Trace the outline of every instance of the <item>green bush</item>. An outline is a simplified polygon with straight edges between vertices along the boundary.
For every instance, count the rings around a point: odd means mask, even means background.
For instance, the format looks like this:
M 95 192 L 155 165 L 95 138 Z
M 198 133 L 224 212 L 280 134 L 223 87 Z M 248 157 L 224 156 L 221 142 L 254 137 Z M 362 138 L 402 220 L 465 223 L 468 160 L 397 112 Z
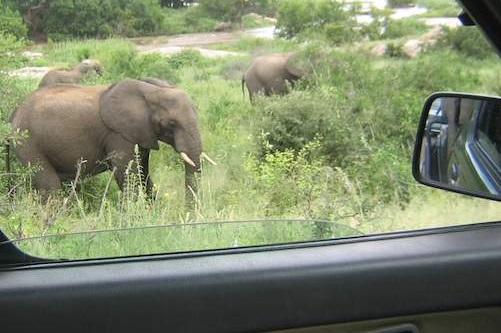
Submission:
M 277 14 L 278 16 L 277 27 L 280 36 L 287 38 L 298 36 L 303 33 L 307 36 L 316 35 L 320 34 L 326 36 L 332 43 L 337 44 L 355 40 L 358 35 L 353 31 L 357 24 L 353 10 L 347 11 L 341 2 L 326 0 L 308 0 L 304 1 L 292 0 L 284 0 L 279 2 Z
M 416 1 L 412 0 L 388 0 L 388 1 L 387 5 L 392 8 L 407 7 L 411 5 Z
M 264 201 L 259 205 L 264 211 L 264 216 L 281 216 L 292 208 L 296 210 L 303 216 L 313 218 L 326 218 L 327 212 L 313 208 L 313 203 L 321 198 L 325 191 L 333 191 L 332 182 L 328 181 L 329 174 L 324 168 L 324 161 L 317 151 L 320 145 L 319 140 L 314 140 L 305 144 L 303 148 L 296 152 L 290 149 L 279 151 L 271 150 L 265 135 L 263 143 L 265 153 L 262 159 L 256 159 L 255 156 L 249 155 L 245 162 L 246 171 L 251 175 L 256 192 L 266 194 L 259 198 Z
M 396 39 L 407 36 L 419 35 L 427 31 L 428 28 L 425 23 L 420 20 L 414 18 L 394 19 L 390 18 L 391 11 L 387 9 L 382 9 L 372 8 L 371 10 L 372 22 L 361 26 L 361 34 L 372 40 L 387 39 Z
M 19 40 L 13 35 L 5 33 L 0 30 L 0 70 L 8 68 L 17 67 L 22 64 L 23 64 L 25 59 L 19 55 L 25 45 L 25 40 Z
M 26 44 L 26 39 L 27 30 L 23 22 L 21 17 L 17 11 L 12 10 L 7 6 L 2 6 L 0 9 L 0 70 L 11 67 L 16 67 L 24 62 L 24 59 L 18 54 Z
M 416 0 L 415 3 L 420 6 L 426 7 L 427 11 L 426 13 L 420 15 L 420 16 L 431 17 L 455 17 L 462 11 L 458 3 L 454 1 L 442 0 Z
M 264 133 L 269 144 L 266 148 L 272 151 L 285 151 L 289 149 L 297 152 L 304 148 L 311 141 L 320 138 L 321 145 L 318 150 L 330 161 L 337 163 L 350 151 L 352 142 L 351 137 L 352 133 L 349 128 L 356 125 L 351 119 L 349 110 L 344 110 L 335 96 L 327 92 L 295 91 L 283 98 L 278 97 L 265 101 L 261 101 L 263 113 L 259 124 L 257 128 Z
M 492 56 L 492 48 L 480 31 L 480 30 L 473 27 L 463 26 L 456 28 L 450 28 L 444 27 L 444 31 L 437 44 L 438 48 L 448 47 L 469 57 L 480 59 L 484 59 Z
M 164 17 L 162 9 L 157 0 L 133 0 L 125 2 L 118 0 L 90 0 L 88 1 L 70 2 L 63 0 L 54 0 L 45 15 L 44 22 L 44 30 L 52 40 L 64 40 L 72 37 L 93 38 L 91 37 L 104 38 L 114 35 L 130 36 L 149 35 L 163 32 L 164 26 Z
M 209 31 L 213 30 L 217 23 L 216 19 L 207 15 L 200 6 L 196 6 L 198 7 L 193 7 L 189 8 L 186 12 L 185 21 L 185 26 L 190 28 L 190 30 L 194 32 Z
M 202 66 L 206 63 L 206 59 L 201 55 L 199 51 L 190 49 L 171 55 L 167 61 L 172 68 L 178 69 L 182 67 L 187 67 Z
M 405 18 L 407 19 L 390 20 L 388 21 L 383 33 L 382 34 L 382 38 L 395 39 L 407 36 L 418 35 L 422 34 L 428 30 L 428 28 L 424 22 L 420 20 L 412 18 Z
M 7 6 L 2 6 L 0 9 L 0 33 L 7 35 L 11 35 L 15 37 L 19 40 L 23 39 L 27 37 L 27 29 L 19 12 L 15 11 L 11 9 Z
M 178 81 L 178 77 L 172 64 L 163 56 L 157 53 L 141 55 L 134 51 L 130 50 L 116 50 L 111 53 L 111 57 L 104 64 L 105 71 L 103 75 L 104 79 L 114 82 L 127 77 L 131 78 L 150 77 L 155 77 L 166 80 L 174 84 Z

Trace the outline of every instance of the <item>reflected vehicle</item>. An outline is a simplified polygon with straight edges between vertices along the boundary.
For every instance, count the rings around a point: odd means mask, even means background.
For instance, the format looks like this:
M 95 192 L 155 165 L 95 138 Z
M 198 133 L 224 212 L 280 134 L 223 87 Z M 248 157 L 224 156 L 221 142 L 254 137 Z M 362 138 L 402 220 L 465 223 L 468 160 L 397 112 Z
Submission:
M 420 132 L 417 139 L 422 141 L 415 147 L 421 150 L 414 156 L 419 156 L 417 178 L 420 182 L 440 187 L 444 187 L 461 193 L 472 192 L 478 195 L 501 199 L 501 106 L 501 100 L 495 97 L 449 93 L 437 93 L 430 96 L 426 102 L 423 112 Z

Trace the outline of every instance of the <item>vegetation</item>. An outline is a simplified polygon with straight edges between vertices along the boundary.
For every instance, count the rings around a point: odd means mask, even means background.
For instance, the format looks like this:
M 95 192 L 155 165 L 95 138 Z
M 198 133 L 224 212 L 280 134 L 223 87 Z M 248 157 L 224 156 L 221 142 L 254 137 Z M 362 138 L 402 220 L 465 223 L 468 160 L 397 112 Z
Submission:
M 152 205 L 142 192 L 133 198 L 119 191 L 109 172 L 71 182 L 44 206 L 30 184 L 33 168 L 23 168 L 13 159 L 15 176 L 6 175 L 5 163 L 0 163 L 0 184 L 5 191 L 13 186 L 11 197 L 0 196 L 0 228 L 13 238 L 112 229 L 120 230 L 113 233 L 90 233 L 67 237 L 55 236 L 19 245 L 34 254 L 56 257 L 79 258 L 191 250 L 305 240 L 353 235 L 359 232 L 381 232 L 441 225 L 443 220 L 460 223 L 489 219 L 499 207 L 494 204 L 420 187 L 411 177 L 410 162 L 415 132 L 424 98 L 435 90 L 453 90 L 500 94 L 501 82 L 493 73 L 501 70 L 499 60 L 486 53 L 479 57 L 478 42 L 473 31 L 447 30 L 436 47 L 430 47 L 414 58 L 375 56 L 360 41 L 383 39 L 389 43 L 424 32 L 422 26 L 414 19 L 396 22 L 386 21 L 384 34 L 377 32 L 380 26 L 352 30 L 337 26 L 337 22 L 355 24 L 352 16 L 330 1 L 307 1 L 281 0 L 278 6 L 278 22 L 284 39 L 265 40 L 249 37 L 218 47 L 241 52 L 241 56 L 211 59 L 192 49 L 167 57 L 156 54 L 139 54 L 128 40 L 118 38 L 50 42 L 37 48 L 44 56 L 39 59 L 26 59 L 19 54 L 25 44 L 23 37 L 2 26 L 0 33 L 9 37 L 0 39 L 10 51 L 0 53 L 0 135 L 10 135 L 7 120 L 10 113 L 38 84 L 38 80 L 12 77 L 3 71 L 23 65 L 68 66 L 86 57 L 99 59 L 104 67 L 103 76 L 87 76 L 83 84 L 109 84 L 126 77 L 155 76 L 172 82 L 186 90 L 197 105 L 205 151 L 219 163 L 215 166 L 203 164 L 196 209 L 190 213 L 184 210 L 183 168 L 177 153 L 166 144 L 151 154 L 150 168 L 158 196 Z M 303 61 L 311 70 L 289 95 L 260 98 L 252 106 L 242 94 L 240 83 L 241 74 L 256 53 L 299 50 Z M 190 15 L 202 15 L 195 6 L 181 9 L 164 8 L 165 13 L 186 13 L 171 20 L 182 21 Z M 136 23 L 140 32 L 155 27 Z M 263 219 L 283 219 L 287 222 L 253 221 Z M 213 223 L 234 220 L 246 223 Z M 457 40 L 470 41 L 458 47 Z M 206 20 L 217 20 L 206 15 Z

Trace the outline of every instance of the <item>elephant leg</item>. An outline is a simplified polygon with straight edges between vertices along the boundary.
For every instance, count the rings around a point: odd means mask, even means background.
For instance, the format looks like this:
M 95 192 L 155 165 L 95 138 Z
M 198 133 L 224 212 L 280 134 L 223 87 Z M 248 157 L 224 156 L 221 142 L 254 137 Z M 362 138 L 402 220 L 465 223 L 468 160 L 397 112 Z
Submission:
M 153 184 L 149 175 L 149 149 L 145 149 L 141 148 L 140 150 L 141 162 L 141 176 L 143 185 L 149 198 L 153 199 L 156 197 L 156 193 L 154 193 L 153 188 Z
M 40 170 L 36 172 L 33 178 L 33 184 L 35 188 L 39 191 L 43 203 L 47 203 L 48 200 L 51 194 L 53 194 L 55 190 L 61 189 L 61 181 L 59 176 L 55 169 L 46 161 L 37 161 L 36 165 L 40 167 Z
M 148 170 L 149 150 L 145 149 L 139 148 L 138 156 L 136 156 L 134 146 L 133 144 L 120 138 L 116 138 L 116 140 L 110 140 L 107 145 L 106 149 L 109 162 L 114 173 L 114 177 L 118 185 L 122 192 L 127 192 L 131 187 L 134 188 L 138 184 L 127 184 L 127 182 L 131 180 L 130 176 L 135 175 L 139 176 L 133 181 L 140 180 L 141 185 L 145 188 L 147 195 L 151 197 L 153 185 L 148 175 Z

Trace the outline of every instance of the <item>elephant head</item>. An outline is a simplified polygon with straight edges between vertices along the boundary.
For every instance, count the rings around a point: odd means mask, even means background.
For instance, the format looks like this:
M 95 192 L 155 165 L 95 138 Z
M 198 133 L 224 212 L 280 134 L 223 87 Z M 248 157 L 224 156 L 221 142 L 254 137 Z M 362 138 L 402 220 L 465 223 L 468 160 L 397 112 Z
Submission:
M 103 71 L 103 67 L 101 63 L 99 61 L 91 59 L 86 59 L 76 66 L 76 69 L 82 74 L 84 74 L 90 71 L 94 71 L 99 75 L 101 75 Z
M 299 62 L 300 62 L 298 54 L 295 52 L 289 52 L 291 53 L 287 53 L 285 64 L 285 71 L 289 74 L 291 78 L 298 79 L 302 78 L 303 77 L 307 74 L 305 68 L 304 70 L 304 66 L 301 66 Z
M 192 101 L 184 91 L 160 80 L 144 80 L 126 79 L 111 86 L 101 94 L 99 113 L 105 125 L 113 131 L 119 133 L 128 141 L 138 145 L 144 149 L 158 149 L 158 140 L 171 145 L 180 155 L 184 161 L 185 169 L 185 181 L 187 197 L 191 202 L 193 198 L 191 192 L 196 190 L 194 179 L 194 173 L 200 169 L 200 157 L 202 153 L 202 147 L 196 111 Z

